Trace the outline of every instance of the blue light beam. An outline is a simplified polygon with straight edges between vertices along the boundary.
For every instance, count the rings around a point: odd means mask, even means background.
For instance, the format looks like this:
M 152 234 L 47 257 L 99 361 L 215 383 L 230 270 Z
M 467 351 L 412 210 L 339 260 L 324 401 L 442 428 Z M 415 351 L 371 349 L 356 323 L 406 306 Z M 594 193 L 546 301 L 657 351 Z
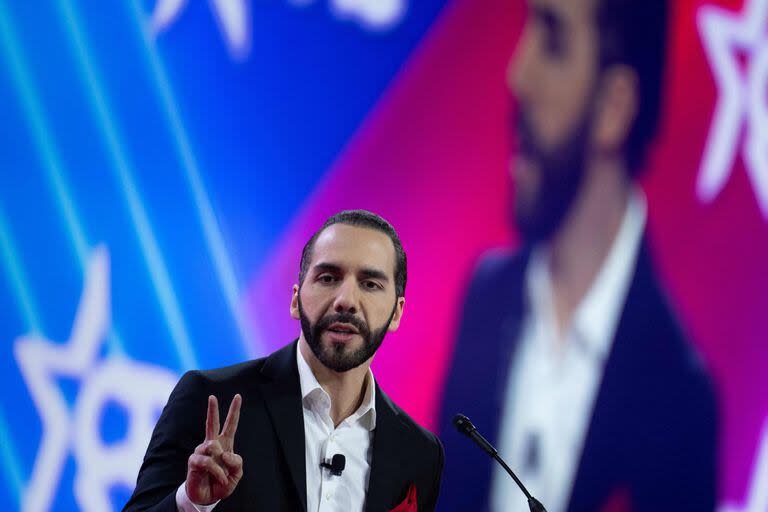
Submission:
M 50 130 L 42 110 L 37 89 L 26 66 L 21 48 L 4 4 L 0 1 L 0 36 L 2 40 L 2 51 L 21 101 L 21 105 L 38 153 L 42 159 L 45 172 L 72 242 L 81 273 L 84 272 L 89 252 L 89 246 L 87 242 L 67 185 L 58 153 L 49 134 Z M 124 353 L 124 345 L 118 332 L 113 328 L 110 333 L 108 341 L 109 350 L 115 353 Z
M 131 10 L 146 50 L 146 55 L 157 92 L 160 98 L 182 167 L 194 201 L 206 244 L 211 257 L 225 299 L 236 324 L 246 354 L 250 359 L 263 353 L 262 346 L 256 339 L 246 318 L 234 269 L 216 219 L 216 216 L 206 191 L 191 145 L 179 113 L 171 86 L 163 67 L 153 40 L 147 29 L 148 23 L 138 0 L 131 0 Z
M 8 275 L 15 296 L 16 296 L 21 315 L 28 329 L 34 334 L 38 335 L 41 334 L 41 326 L 38 313 L 35 306 L 33 304 L 30 291 L 27 285 L 27 280 L 22 270 L 6 219 L 2 210 L 0 210 L 0 254 Z
M 24 482 L 18 462 L 20 460 L 14 448 L 13 442 L 8 428 L 8 424 L 1 409 L 0 412 L 0 456 L 6 469 L 6 473 L 12 492 L 12 496 L 16 503 L 16 505 L 20 504 L 21 496 L 24 486 Z
M 109 110 L 108 105 L 82 31 L 78 16 L 69 0 L 59 0 L 57 4 L 62 15 L 75 52 L 80 69 L 87 86 L 92 106 L 95 111 L 106 144 L 119 182 L 149 271 L 152 283 L 183 370 L 187 370 L 198 367 L 188 332 L 161 252 L 150 223 L 140 195 L 133 179 L 127 159 Z
M 21 266 L 16 249 L 2 211 L 0 209 L 0 252 L 2 256 L 2 261 L 8 275 L 22 316 L 25 324 L 25 330 L 33 334 L 41 334 L 41 326 L 36 307 L 33 303 L 25 275 Z M 20 464 L 20 459 L 15 450 L 14 445 L 5 416 L 0 409 L 0 459 L 6 471 L 6 475 L 12 496 L 18 506 L 24 487 L 24 481 Z M 0 31 L 5 32 L 5 19 L 2 3 L 0 3 Z

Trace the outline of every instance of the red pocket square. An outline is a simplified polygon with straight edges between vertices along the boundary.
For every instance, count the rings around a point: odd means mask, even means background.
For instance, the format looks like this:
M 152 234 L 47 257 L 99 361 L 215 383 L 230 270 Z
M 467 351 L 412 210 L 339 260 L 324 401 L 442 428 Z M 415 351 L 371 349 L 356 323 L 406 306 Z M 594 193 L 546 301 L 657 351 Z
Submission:
M 631 494 L 629 488 L 625 487 L 620 487 L 613 492 L 606 501 L 601 509 L 601 512 L 631 512 L 632 510 Z
M 411 482 L 406 497 L 402 502 L 389 512 L 417 512 L 418 509 L 417 504 L 417 493 L 416 486 Z

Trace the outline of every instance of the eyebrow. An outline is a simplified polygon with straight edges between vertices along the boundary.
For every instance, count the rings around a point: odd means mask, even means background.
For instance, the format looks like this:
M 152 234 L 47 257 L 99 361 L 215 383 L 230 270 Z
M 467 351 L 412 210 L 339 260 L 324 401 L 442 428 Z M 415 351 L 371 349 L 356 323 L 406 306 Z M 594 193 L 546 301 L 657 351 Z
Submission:
M 383 272 L 379 270 L 367 268 L 368 269 L 362 269 L 360 273 L 363 277 L 381 280 L 387 282 L 389 279 L 387 275 Z
M 387 282 L 390 281 L 386 273 L 380 270 L 372 268 L 363 268 L 359 273 L 362 277 L 377 279 Z M 336 264 L 322 262 L 313 266 L 313 270 L 317 273 L 328 272 L 338 274 L 342 273 L 342 267 Z
M 341 273 L 341 267 L 337 265 L 329 263 L 319 263 L 313 266 L 313 270 L 318 273 L 325 272 L 337 273 Z

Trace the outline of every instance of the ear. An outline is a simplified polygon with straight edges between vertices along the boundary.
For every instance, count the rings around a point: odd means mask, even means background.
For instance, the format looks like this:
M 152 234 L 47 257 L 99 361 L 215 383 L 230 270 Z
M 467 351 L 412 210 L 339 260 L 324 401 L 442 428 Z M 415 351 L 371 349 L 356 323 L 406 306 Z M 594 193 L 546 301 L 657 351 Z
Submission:
M 388 328 L 388 332 L 393 332 L 397 330 L 400 324 L 401 319 L 403 314 L 405 299 L 404 297 L 398 297 L 396 305 L 394 314 Z
M 300 317 L 298 302 L 299 300 L 299 286 L 295 283 L 292 288 L 292 296 L 290 306 L 290 313 L 291 317 L 298 320 Z
M 592 137 L 593 146 L 598 154 L 610 154 L 620 152 L 625 144 L 632 126 L 637 114 L 639 102 L 639 86 L 636 72 L 626 65 L 614 65 L 602 73 L 600 86 L 598 92 Z

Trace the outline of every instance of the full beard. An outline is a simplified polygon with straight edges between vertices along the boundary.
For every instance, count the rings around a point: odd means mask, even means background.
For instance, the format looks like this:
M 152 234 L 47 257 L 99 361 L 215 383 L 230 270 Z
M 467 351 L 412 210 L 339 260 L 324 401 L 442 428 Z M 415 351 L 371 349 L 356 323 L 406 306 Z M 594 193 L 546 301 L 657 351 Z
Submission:
M 381 345 L 394 315 L 396 308 L 396 304 L 384 325 L 377 329 L 371 331 L 366 322 L 349 313 L 338 313 L 325 316 L 313 324 L 305 313 L 299 297 L 298 304 L 302 332 L 309 347 L 320 362 L 329 369 L 338 372 L 345 372 L 358 367 L 373 356 Z M 331 343 L 327 346 L 322 343 L 322 335 L 333 323 L 346 323 L 354 326 L 362 340 L 362 345 L 356 348 L 351 348 L 345 343 Z
M 589 108 L 573 131 L 563 142 L 552 149 L 543 148 L 535 135 L 531 124 L 523 113 L 519 112 L 515 120 L 518 134 L 520 151 L 536 165 L 539 179 L 538 185 L 532 197 L 523 199 L 519 193 L 516 194 L 513 212 L 514 223 L 523 239 L 529 243 L 548 242 L 560 228 L 568 214 L 583 184 L 586 171 L 588 144 L 588 139 L 592 124 L 591 108 Z

